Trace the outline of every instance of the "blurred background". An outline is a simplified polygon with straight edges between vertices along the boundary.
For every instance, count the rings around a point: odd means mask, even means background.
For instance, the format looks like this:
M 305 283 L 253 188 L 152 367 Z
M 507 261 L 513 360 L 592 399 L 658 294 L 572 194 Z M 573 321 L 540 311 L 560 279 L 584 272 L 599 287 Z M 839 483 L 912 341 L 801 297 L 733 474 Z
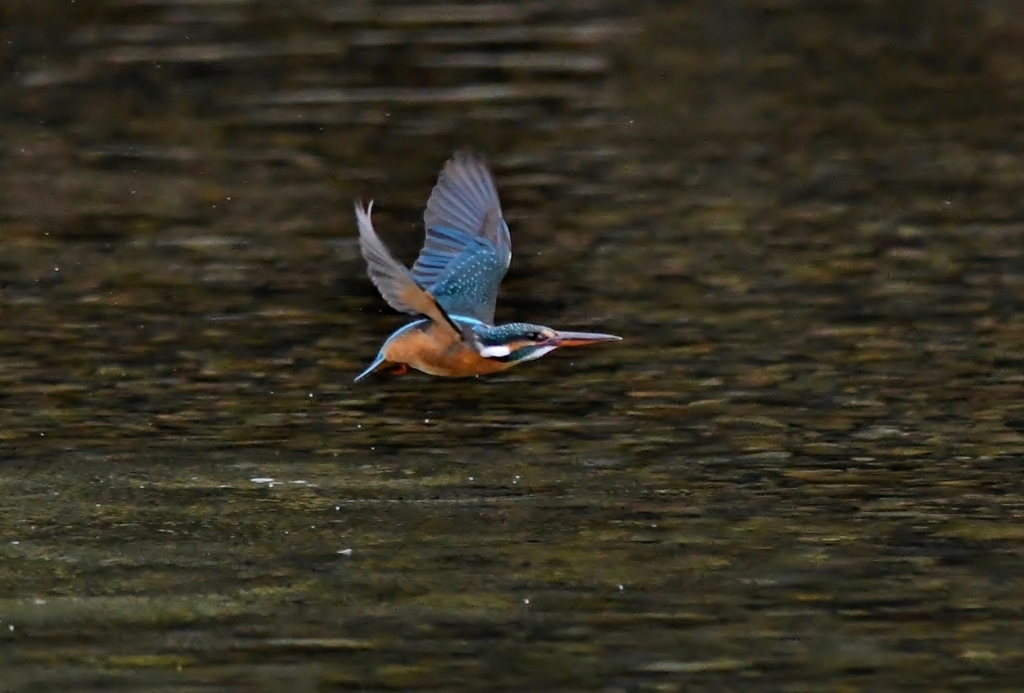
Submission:
M 1024 446 L 1024 9 L 1015 0 L 793 0 L 390 2 L 226 0 L 6 0 L 0 7 L 0 690 L 345 691 L 1017 690 L 1024 677 L 1024 507 L 1019 468 Z M 551 355 L 497 377 L 452 381 L 415 374 L 350 383 L 404 320 L 375 293 L 358 252 L 351 200 L 374 198 L 377 231 L 410 264 L 422 242 L 422 210 L 441 164 L 458 147 L 474 147 L 491 161 L 515 245 L 496 318 L 620 333 L 624 343 Z

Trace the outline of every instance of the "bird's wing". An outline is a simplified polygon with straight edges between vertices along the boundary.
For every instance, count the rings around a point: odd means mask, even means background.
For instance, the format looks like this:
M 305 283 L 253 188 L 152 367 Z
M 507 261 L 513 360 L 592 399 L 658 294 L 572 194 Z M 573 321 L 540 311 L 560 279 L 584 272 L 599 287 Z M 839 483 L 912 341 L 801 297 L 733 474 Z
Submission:
M 424 216 L 426 240 L 412 271 L 413 278 L 423 286 L 428 287 L 439 303 L 450 313 L 475 318 L 488 323 L 493 322 L 494 310 L 499 285 L 511 261 L 511 241 L 508 227 L 502 217 L 500 203 L 492 176 L 484 161 L 469 151 L 455 153 L 445 165 L 428 201 Z
M 359 231 L 360 248 L 367 263 L 369 276 L 385 300 L 396 310 L 412 314 L 422 314 L 441 326 L 448 325 L 461 339 L 463 330 L 452 319 L 431 293 L 423 289 L 416 281 L 408 269 L 394 258 L 380 239 L 373 228 L 371 218 L 372 200 L 365 209 L 358 200 L 355 204 L 355 210 Z

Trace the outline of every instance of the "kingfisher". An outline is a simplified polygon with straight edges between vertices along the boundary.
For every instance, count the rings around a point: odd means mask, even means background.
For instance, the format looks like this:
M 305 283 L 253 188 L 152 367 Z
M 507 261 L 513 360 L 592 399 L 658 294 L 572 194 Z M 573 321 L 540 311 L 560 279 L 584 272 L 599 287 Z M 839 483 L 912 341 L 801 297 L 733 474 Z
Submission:
M 536 360 L 558 348 L 621 340 L 618 336 L 599 333 L 563 331 L 524 322 L 493 325 L 498 288 L 511 262 L 511 240 L 508 226 L 504 220 L 495 184 L 486 162 L 470 151 L 459 151 L 445 163 L 424 211 L 425 243 L 411 270 L 394 258 L 375 231 L 371 222 L 372 200 L 365 206 L 356 200 L 355 209 L 361 250 L 368 267 L 369 277 L 390 307 L 418 317 L 396 331 L 386 340 L 372 363 L 355 378 L 356 382 L 377 371 L 389 369 L 396 374 L 404 374 L 410 367 L 431 375 L 455 377 L 477 376 L 503 371 L 521 363 Z

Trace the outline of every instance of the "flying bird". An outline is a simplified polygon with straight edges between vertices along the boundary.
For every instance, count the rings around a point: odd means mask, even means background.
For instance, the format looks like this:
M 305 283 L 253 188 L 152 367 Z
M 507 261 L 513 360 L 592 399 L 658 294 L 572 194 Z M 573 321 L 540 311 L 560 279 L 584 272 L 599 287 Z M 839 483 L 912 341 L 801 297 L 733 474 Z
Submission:
M 368 265 L 368 275 L 390 307 L 414 315 L 418 318 L 395 331 L 384 343 L 373 362 L 355 378 L 357 382 L 374 372 L 390 369 L 397 374 L 405 373 L 410 367 L 431 375 L 455 377 L 479 376 L 505 370 L 517 364 L 538 359 L 558 348 L 621 340 L 618 336 L 600 333 L 561 331 L 540 325 L 521 322 L 493 325 L 497 292 L 511 261 L 511 240 L 491 173 L 483 160 L 470 151 L 460 151 L 445 163 L 424 211 L 425 243 L 411 270 L 395 259 L 376 233 L 371 222 L 372 201 L 365 207 L 358 200 L 355 205 L 361 251 Z

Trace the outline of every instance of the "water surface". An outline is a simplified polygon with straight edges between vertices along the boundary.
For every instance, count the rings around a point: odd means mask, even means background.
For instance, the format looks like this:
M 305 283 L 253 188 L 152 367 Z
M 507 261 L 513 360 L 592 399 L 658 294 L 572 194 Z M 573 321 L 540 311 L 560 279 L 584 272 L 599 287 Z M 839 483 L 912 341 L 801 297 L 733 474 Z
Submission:
M 2 139 L 0 147 L 0 663 L 5 690 L 530 690 L 603 691 L 1016 690 L 1023 679 L 1024 539 L 1019 459 L 1024 449 L 1024 197 L 1024 21 L 1014 3 L 613 2 L 443 4 L 98 0 L 90 3 L 8 3 L 0 12 Z M 470 145 L 491 159 L 514 240 L 514 259 L 499 301 L 498 318 L 625 334 L 622 344 L 556 354 L 490 379 L 445 381 L 415 374 L 350 384 L 402 320 L 373 291 L 358 253 L 350 200 L 373 197 L 380 233 L 409 262 L 422 242 L 421 210 L 444 158 Z

